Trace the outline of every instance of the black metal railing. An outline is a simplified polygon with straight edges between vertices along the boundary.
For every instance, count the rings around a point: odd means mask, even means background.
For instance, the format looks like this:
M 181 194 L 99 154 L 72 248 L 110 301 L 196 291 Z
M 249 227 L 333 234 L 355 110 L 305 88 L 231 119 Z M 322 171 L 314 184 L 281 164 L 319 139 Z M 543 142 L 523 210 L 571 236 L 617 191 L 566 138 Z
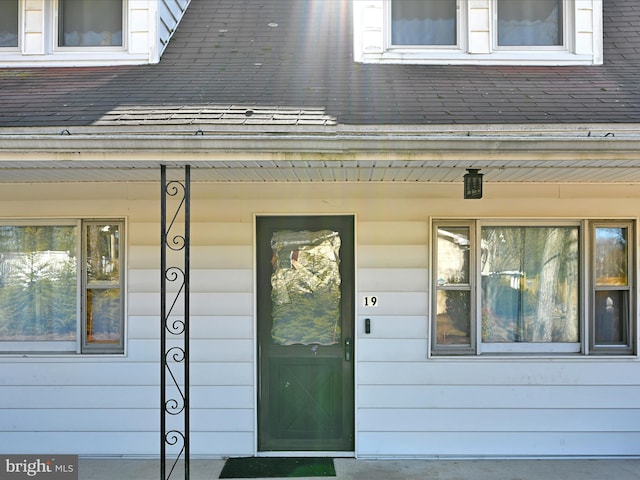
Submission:
M 162 480 L 169 480 L 178 472 L 180 463 L 184 463 L 184 479 L 188 480 L 190 472 L 189 377 L 189 338 L 190 254 L 190 166 L 184 166 L 184 177 L 178 180 L 167 179 L 167 168 L 163 164 L 161 172 L 161 301 L 160 356 L 161 360 L 160 389 L 161 415 L 160 424 L 161 444 L 160 448 Z

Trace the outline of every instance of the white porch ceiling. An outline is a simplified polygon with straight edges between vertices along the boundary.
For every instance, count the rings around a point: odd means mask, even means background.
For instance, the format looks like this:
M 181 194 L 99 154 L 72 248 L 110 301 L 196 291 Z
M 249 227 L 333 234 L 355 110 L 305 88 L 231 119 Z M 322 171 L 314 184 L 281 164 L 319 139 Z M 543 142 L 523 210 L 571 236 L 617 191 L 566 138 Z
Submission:
M 538 162 L 516 161 L 478 161 L 471 164 L 466 161 L 295 161 L 204 161 L 190 162 L 192 181 L 203 182 L 249 183 L 254 182 L 401 182 L 440 183 L 461 182 L 467 168 L 479 168 L 486 182 L 567 183 L 640 183 L 640 160 L 585 161 L 575 160 Z M 185 164 L 155 161 L 85 162 L 55 162 L 40 161 L 36 162 L 0 162 L 0 183 L 93 182 L 150 182 L 159 180 L 160 165 L 176 166 Z

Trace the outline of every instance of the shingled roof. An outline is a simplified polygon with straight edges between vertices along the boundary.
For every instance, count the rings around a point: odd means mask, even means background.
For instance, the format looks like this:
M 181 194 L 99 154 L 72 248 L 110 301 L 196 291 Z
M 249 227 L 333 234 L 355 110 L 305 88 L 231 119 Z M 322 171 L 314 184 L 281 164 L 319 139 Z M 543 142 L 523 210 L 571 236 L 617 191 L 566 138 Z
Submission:
M 354 63 L 352 56 L 351 2 L 346 0 L 193 0 L 159 65 L 79 68 L 0 69 L 0 127 L 36 126 L 65 127 L 90 125 L 115 126 L 141 125 L 174 126 L 195 125 L 210 128 L 223 124 L 326 125 L 413 125 L 565 123 L 640 123 L 640 3 L 636 0 L 604 0 L 604 66 L 560 67 L 377 65 Z

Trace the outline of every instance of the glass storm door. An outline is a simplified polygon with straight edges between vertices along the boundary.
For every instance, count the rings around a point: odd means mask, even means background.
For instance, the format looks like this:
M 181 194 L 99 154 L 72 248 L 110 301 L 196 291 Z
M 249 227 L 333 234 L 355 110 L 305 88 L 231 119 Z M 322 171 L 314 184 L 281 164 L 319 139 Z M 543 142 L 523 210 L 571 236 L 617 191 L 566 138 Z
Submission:
M 354 218 L 349 216 L 285 216 L 281 217 L 258 217 L 257 225 L 258 354 L 259 358 L 258 447 L 260 451 L 352 451 L 354 447 L 354 361 L 353 337 L 354 287 Z

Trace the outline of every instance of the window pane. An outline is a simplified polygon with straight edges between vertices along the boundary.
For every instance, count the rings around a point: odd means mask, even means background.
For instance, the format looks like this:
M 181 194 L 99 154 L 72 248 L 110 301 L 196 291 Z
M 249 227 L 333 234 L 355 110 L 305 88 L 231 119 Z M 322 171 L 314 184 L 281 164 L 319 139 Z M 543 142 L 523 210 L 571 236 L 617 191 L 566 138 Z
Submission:
M 482 227 L 481 293 L 482 301 L 482 339 L 486 342 L 579 342 L 578 315 L 578 227 Z
M 0 0 L 0 47 L 18 47 L 18 0 Z
M 563 44 L 563 37 L 562 0 L 498 0 L 498 46 L 555 46 Z
M 596 286 L 624 286 L 628 285 L 628 253 L 627 228 L 605 228 L 601 227 L 596 229 L 596 257 L 595 261 L 596 281 Z
M 394 0 L 392 4 L 392 44 L 397 45 L 457 45 L 456 24 L 456 0 Z
M 469 227 L 438 227 L 438 243 L 437 247 L 438 255 L 437 263 L 438 275 L 437 282 L 439 286 L 458 284 L 469 284 L 469 256 L 470 250 Z
M 59 46 L 122 46 L 123 11 L 122 0 L 60 0 L 59 21 Z
M 272 340 L 275 345 L 311 344 L 330 345 L 341 342 L 340 304 L 341 300 L 340 248 L 341 242 L 339 233 L 327 230 L 317 231 L 291 231 L 286 230 L 275 232 L 271 240 L 273 273 L 271 277 L 272 293 Z
M 470 291 L 466 290 L 439 290 L 437 293 L 437 309 L 436 313 L 437 331 L 437 345 L 471 345 L 471 335 L 470 320 L 471 316 L 470 303 Z
M 76 226 L 0 226 L 0 340 L 9 341 L 23 340 L 28 341 L 72 341 L 76 339 L 77 293 Z
M 119 227 L 117 224 L 113 225 L 99 225 L 89 224 L 86 229 L 87 239 L 87 281 L 90 283 L 96 281 L 105 281 L 115 283 L 119 283 L 120 279 L 119 250 Z
M 98 343 L 107 344 L 120 344 L 122 334 L 121 311 L 121 300 L 119 287 L 112 289 L 91 289 L 87 290 L 87 309 L 86 338 L 87 343 L 94 344 Z
M 600 291 L 595 293 L 595 339 L 596 345 L 606 345 L 625 344 L 625 339 L 624 329 L 628 308 L 628 296 L 626 291 Z

